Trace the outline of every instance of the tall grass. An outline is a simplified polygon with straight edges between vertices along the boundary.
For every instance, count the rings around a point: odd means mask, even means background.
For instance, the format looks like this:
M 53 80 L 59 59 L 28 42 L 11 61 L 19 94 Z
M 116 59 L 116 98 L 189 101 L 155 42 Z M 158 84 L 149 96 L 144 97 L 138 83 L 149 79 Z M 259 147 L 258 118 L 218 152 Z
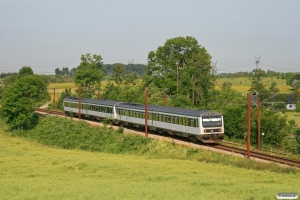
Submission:
M 279 173 L 247 169 L 230 165 L 226 166 L 216 161 L 222 156 L 216 153 L 181 147 L 177 149 L 176 145 L 153 140 L 143 146 L 152 151 L 144 150 L 148 156 L 122 155 L 52 148 L 17 137 L 11 137 L 1 131 L 1 126 L 0 131 L 0 171 L 1 185 L 0 189 L 1 199 L 276 199 L 276 192 L 299 192 L 300 178 L 299 173 Z M 190 156 L 192 160 L 163 158 L 165 151 L 169 155 L 177 155 L 185 158 L 185 153 Z M 200 153 L 208 159 L 199 162 Z M 238 158 L 226 156 L 227 160 Z M 215 162 L 209 161 L 211 156 Z

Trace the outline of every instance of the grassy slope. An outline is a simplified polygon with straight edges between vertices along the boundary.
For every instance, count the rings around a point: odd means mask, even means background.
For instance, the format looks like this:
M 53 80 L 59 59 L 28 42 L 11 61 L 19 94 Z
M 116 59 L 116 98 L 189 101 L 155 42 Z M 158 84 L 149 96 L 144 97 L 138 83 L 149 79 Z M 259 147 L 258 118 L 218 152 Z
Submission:
M 21 138 L 6 136 L 0 133 L 0 174 L 1 184 L 0 191 L 2 199 L 265 199 L 274 199 L 277 192 L 300 192 L 300 173 L 294 174 L 284 174 L 272 172 L 250 170 L 219 164 L 192 161 L 169 159 L 152 159 L 142 156 L 117 155 L 50 148 Z

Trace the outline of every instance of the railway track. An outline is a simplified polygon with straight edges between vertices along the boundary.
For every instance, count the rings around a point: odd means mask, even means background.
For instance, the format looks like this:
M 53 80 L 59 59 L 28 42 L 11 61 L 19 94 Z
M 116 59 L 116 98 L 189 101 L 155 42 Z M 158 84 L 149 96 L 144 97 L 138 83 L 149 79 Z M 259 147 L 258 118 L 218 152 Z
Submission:
M 51 110 L 45 109 L 36 108 L 35 110 L 36 112 L 40 112 L 50 114 L 62 116 L 65 116 L 65 113 L 64 112 Z
M 269 161 L 285 165 L 291 166 L 293 167 L 300 168 L 300 162 L 299 160 L 295 160 L 290 158 L 286 158 L 268 154 L 270 152 L 264 152 L 250 151 L 250 154 L 251 158 L 255 158 L 267 161 Z M 223 144 L 206 144 L 203 146 L 207 146 L 212 148 L 229 152 L 239 154 L 245 156 L 247 156 L 247 150 L 243 149 L 239 147 L 235 147 Z M 37 112 L 38 112 L 50 114 L 54 115 L 65 116 L 65 113 L 60 111 L 53 111 L 55 110 L 42 109 L 38 108 L 34 110 Z
M 288 158 L 285 158 L 272 155 L 260 152 L 252 151 L 250 151 L 250 157 L 260 159 L 277 163 L 294 167 L 300 168 L 300 161 Z M 247 156 L 247 150 L 242 149 L 235 147 L 228 146 L 223 144 L 218 144 L 216 145 L 211 145 L 212 147 L 217 149 L 226 151 L 243 155 L 243 156 Z

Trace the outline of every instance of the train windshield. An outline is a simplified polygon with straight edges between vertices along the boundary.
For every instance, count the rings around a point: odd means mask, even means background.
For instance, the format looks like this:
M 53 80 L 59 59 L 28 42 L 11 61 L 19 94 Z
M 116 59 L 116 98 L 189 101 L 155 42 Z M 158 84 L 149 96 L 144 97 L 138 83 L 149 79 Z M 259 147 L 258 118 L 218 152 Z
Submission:
M 220 116 L 202 116 L 202 126 L 205 127 L 221 127 L 222 125 L 222 117 Z

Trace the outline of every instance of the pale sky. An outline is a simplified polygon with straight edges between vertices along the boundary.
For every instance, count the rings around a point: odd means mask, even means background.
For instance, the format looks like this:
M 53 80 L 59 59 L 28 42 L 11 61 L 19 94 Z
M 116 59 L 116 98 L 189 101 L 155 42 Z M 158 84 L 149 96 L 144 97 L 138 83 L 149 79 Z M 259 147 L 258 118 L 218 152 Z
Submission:
M 71 68 L 79 66 L 81 55 L 88 53 L 101 55 L 105 64 L 122 63 L 126 64 L 133 60 L 133 63 L 147 64 L 147 57 L 149 52 L 163 45 L 167 39 L 182 36 L 191 36 L 196 38 L 201 46 L 205 47 L 212 57 L 212 61 L 217 63 L 218 73 L 232 73 L 242 71 L 252 71 L 255 67 L 255 57 L 261 57 L 259 67 L 264 70 L 300 72 L 300 0 L 184 0 L 55 0 L 0 0 L 0 72 L 17 72 L 23 66 L 31 66 L 35 74 L 54 74 L 54 69 L 66 67 Z

